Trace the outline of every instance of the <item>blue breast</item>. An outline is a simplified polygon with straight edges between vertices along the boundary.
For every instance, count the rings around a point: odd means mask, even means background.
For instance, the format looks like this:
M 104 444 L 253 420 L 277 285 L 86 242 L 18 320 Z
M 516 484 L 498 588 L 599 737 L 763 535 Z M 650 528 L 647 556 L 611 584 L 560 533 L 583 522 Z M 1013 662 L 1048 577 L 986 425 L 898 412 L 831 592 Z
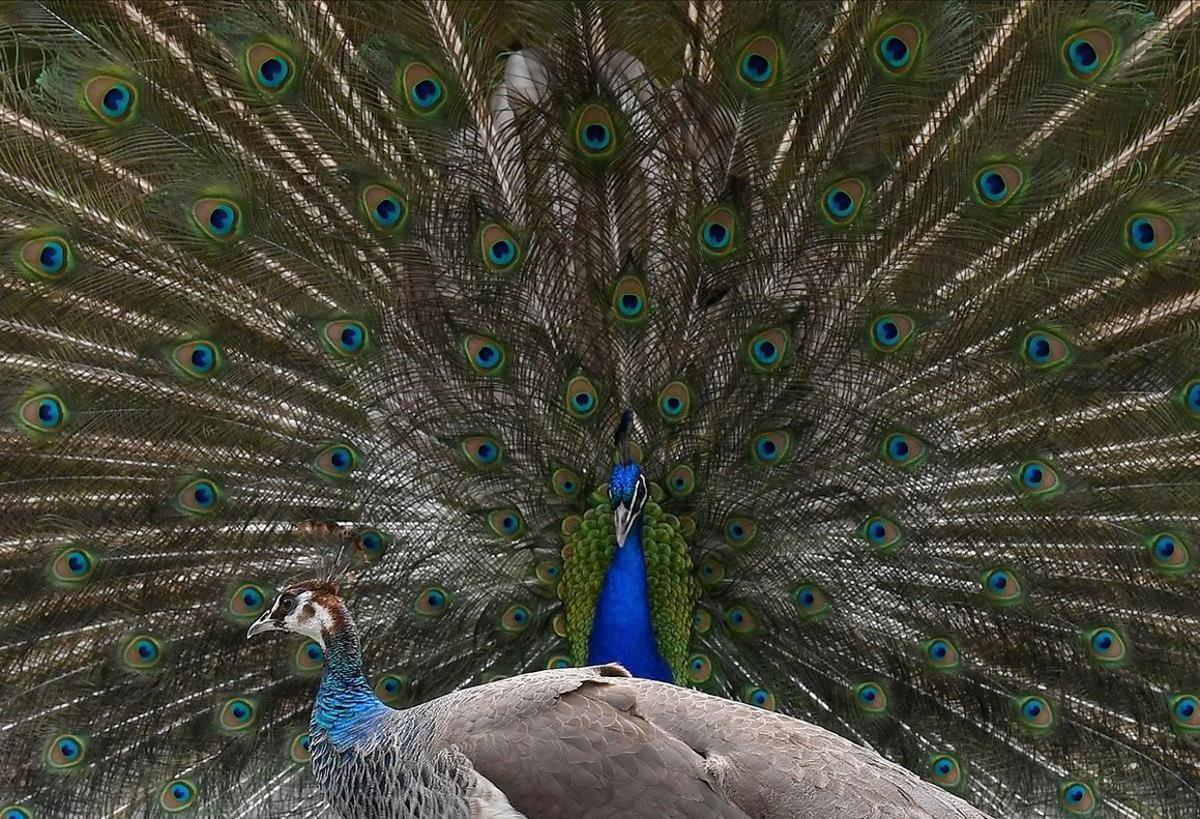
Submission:
M 673 682 L 674 678 L 669 666 L 658 652 L 651 617 L 648 587 L 642 543 L 642 525 L 639 517 L 623 546 L 617 549 L 606 575 L 597 606 L 589 644 L 588 663 L 619 662 L 634 676 Z

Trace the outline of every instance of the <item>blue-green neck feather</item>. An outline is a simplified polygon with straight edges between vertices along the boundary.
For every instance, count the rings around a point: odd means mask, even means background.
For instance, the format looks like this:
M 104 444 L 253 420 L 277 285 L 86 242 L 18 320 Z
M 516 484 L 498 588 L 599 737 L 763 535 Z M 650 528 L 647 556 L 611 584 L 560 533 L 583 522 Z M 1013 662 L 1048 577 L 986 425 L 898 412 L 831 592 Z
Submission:
M 588 663 L 619 662 L 634 676 L 673 682 L 674 677 L 669 666 L 658 651 L 651 616 L 648 586 L 642 542 L 642 517 L 638 515 L 623 547 L 618 547 L 608 569 L 596 609 L 589 645 Z
M 364 736 L 377 717 L 391 710 L 379 700 L 364 675 L 360 641 L 352 623 L 344 623 L 325 636 L 325 665 L 311 720 L 312 731 L 326 731 L 335 744 L 340 747 L 354 742 Z

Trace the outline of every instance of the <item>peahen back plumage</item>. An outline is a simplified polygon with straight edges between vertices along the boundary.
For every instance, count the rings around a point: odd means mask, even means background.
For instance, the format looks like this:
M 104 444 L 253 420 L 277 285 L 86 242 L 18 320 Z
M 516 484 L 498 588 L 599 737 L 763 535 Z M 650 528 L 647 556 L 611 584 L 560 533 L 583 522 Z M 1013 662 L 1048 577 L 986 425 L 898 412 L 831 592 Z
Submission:
M 604 661 L 795 715 L 863 743 L 997 816 L 1185 817 L 1200 811 L 1200 578 L 1195 570 L 1200 489 L 1200 5 L 1191 2 L 843 3 L 333 3 L 110 2 L 0 4 L 0 390 L 9 421 L 0 430 L 0 670 L 0 804 L 4 819 L 157 815 L 320 816 L 326 810 L 306 768 L 309 710 L 324 658 L 317 642 L 243 640 L 279 585 L 317 572 L 338 571 L 367 641 L 366 666 L 380 700 L 398 706 L 518 672 Z

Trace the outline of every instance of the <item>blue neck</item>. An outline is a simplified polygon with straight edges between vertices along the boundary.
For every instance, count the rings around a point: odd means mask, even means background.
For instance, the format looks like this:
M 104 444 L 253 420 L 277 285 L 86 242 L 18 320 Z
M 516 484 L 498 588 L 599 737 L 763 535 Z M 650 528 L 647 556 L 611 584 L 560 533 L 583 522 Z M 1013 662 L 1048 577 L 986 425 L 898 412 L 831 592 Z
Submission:
M 311 720 L 313 730 L 325 730 L 338 747 L 353 742 L 372 721 L 374 717 L 391 710 L 380 701 L 367 681 L 363 671 L 360 643 L 354 625 L 348 621 L 325 636 L 325 665 Z
M 673 682 L 674 678 L 669 666 L 658 652 L 651 616 L 648 586 L 642 543 L 642 520 L 640 514 L 622 547 L 618 547 L 608 569 L 597 605 L 589 644 L 588 663 L 619 662 L 634 676 Z

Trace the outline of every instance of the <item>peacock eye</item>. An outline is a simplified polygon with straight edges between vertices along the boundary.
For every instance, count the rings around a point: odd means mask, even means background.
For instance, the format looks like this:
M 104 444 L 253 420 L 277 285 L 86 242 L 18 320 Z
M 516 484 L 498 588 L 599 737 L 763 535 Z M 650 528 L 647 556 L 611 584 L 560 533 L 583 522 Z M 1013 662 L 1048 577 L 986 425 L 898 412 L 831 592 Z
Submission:
M 19 257 L 21 264 L 31 279 L 45 281 L 59 280 L 74 268 L 75 260 L 71 245 L 63 237 L 51 236 L 28 241 L 23 245 Z
M 440 110 L 446 99 L 445 87 L 439 75 L 428 65 L 418 62 L 412 62 L 405 67 L 400 75 L 399 80 L 403 95 L 412 113 L 422 116 L 429 116 Z
M 265 43 L 255 43 L 247 49 L 245 60 L 255 86 L 264 93 L 271 95 L 282 92 L 290 85 L 296 73 L 294 60 L 278 48 Z
M 101 75 L 93 78 L 84 85 L 84 98 L 88 106 L 106 125 L 120 125 L 133 118 L 137 104 L 137 92 L 132 84 L 111 76 Z
M 1069 74 L 1078 81 L 1089 82 L 1099 76 L 1110 60 L 1115 50 L 1115 45 L 1112 35 L 1100 28 L 1093 28 L 1076 33 L 1065 40 L 1063 46 L 1063 57 Z
M 172 813 L 183 811 L 194 804 L 197 792 L 195 784 L 189 780 L 177 779 L 167 784 L 161 791 L 159 801 L 165 812 Z
M 698 236 L 700 249 L 705 255 L 715 258 L 727 256 L 735 248 L 737 240 L 736 229 L 736 216 L 730 208 L 722 206 L 718 206 L 707 213 L 701 221 Z
M 881 66 L 889 73 L 897 76 L 905 74 L 912 68 L 921 44 L 921 32 L 913 23 L 902 22 L 894 25 L 883 32 L 876 40 L 876 56 Z
M 848 225 L 854 221 L 858 215 L 867 188 L 860 180 L 849 178 L 835 183 L 826 189 L 821 203 L 823 211 L 828 220 L 837 226 Z
M 207 237 L 219 242 L 227 242 L 237 238 L 241 230 L 242 219 L 240 207 L 232 200 L 215 197 L 207 197 L 199 200 L 193 205 L 191 213 L 196 224 Z
M 777 67 L 781 49 L 774 39 L 765 34 L 756 38 L 747 45 L 740 54 L 737 65 L 739 79 L 753 90 L 757 90 L 767 88 L 774 84 L 778 76 Z

